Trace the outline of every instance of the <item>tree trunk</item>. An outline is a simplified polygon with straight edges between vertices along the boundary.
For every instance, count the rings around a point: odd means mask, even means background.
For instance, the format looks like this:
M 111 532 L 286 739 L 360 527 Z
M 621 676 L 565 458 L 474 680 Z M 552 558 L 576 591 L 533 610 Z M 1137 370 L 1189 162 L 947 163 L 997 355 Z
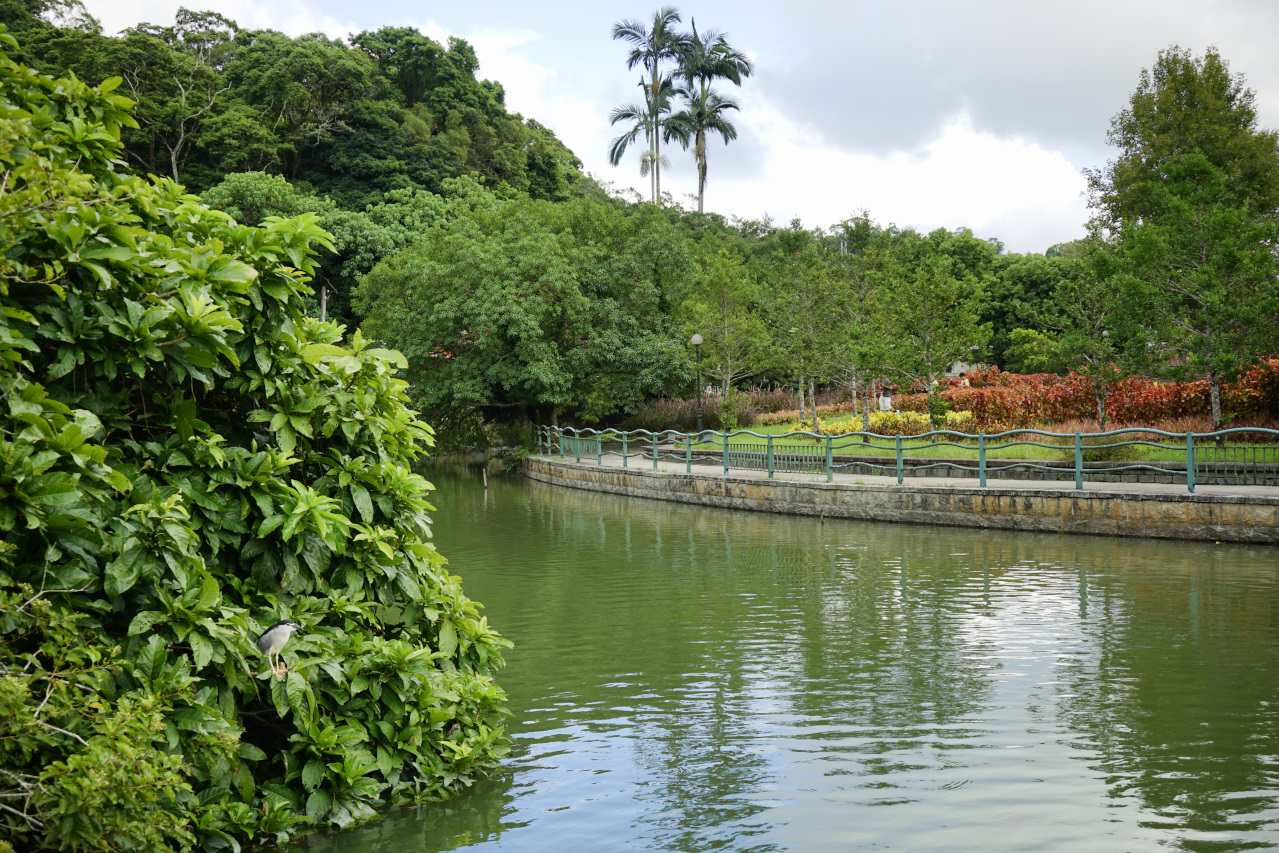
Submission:
M 658 117 L 655 113 L 654 118 L 654 158 L 652 166 L 654 174 L 655 184 L 655 204 L 661 205 L 660 176 L 660 138 L 658 130 Z
M 1223 424 L 1220 395 L 1221 375 L 1214 370 L 1209 370 L 1209 377 L 1210 399 L 1211 407 L 1212 425 L 1213 431 L 1218 431 L 1223 428 Z M 1222 441 L 1219 437 L 1218 441 Z
M 810 406 L 814 419 L 816 418 L 816 410 L 817 406 L 815 396 L 815 382 L 810 379 L 809 388 L 809 398 Z
M 863 432 L 870 432 L 870 419 L 872 408 L 872 383 L 868 380 L 863 383 L 862 390 L 863 396 L 862 427 Z M 863 436 L 863 443 L 869 443 L 869 436 Z
M 805 419 L 805 378 L 801 375 L 799 378 L 799 411 L 801 420 Z
M 657 204 L 656 173 L 656 153 L 655 142 L 650 147 L 650 190 L 651 202 Z
M 699 180 L 698 203 L 698 214 L 704 214 L 704 191 L 706 180 L 707 167 L 706 160 L 706 154 L 705 135 L 703 131 L 699 131 L 696 152 L 697 150 L 697 160 Z
M 1105 386 L 1101 383 L 1094 383 L 1099 430 L 1105 432 L 1107 423 Z

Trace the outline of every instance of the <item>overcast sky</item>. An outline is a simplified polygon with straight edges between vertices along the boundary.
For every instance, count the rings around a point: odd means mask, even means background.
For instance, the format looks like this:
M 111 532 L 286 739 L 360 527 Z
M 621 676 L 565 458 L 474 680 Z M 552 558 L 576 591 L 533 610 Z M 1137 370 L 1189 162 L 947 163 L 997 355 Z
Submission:
M 675 3 L 687 23 L 726 30 L 732 43 L 755 59 L 756 73 L 739 89 L 738 139 L 726 147 L 717 138 L 710 143 L 707 210 L 728 215 L 827 226 L 864 209 L 881 222 L 921 228 L 969 226 L 979 237 L 1001 239 L 1010 251 L 1035 252 L 1082 235 L 1087 213 L 1081 169 L 1103 165 L 1113 153 L 1105 143 L 1109 123 L 1161 49 L 1175 43 L 1199 53 L 1213 44 L 1256 92 L 1262 127 L 1279 127 L 1279 3 L 1268 0 L 1072 0 L 1068 2 L 1013 0 L 791 0 L 787 4 L 732 0 Z M 439 40 L 451 34 L 470 40 L 480 57 L 480 75 L 504 84 L 508 108 L 551 127 L 600 181 L 647 192 L 636 152 L 616 168 L 608 163 L 610 108 L 638 100 L 638 73 L 625 70 L 626 46 L 610 39 L 612 23 L 627 18 L 650 20 L 659 2 L 485 2 L 426 4 L 397 0 L 185 0 L 185 6 L 221 12 L 245 27 L 278 29 L 291 35 L 320 31 L 336 37 L 389 25 L 410 25 Z M 109 33 L 143 21 L 169 25 L 182 0 L 85 0 Z M 675 149 L 662 187 L 695 209 L 696 173 L 691 154 Z

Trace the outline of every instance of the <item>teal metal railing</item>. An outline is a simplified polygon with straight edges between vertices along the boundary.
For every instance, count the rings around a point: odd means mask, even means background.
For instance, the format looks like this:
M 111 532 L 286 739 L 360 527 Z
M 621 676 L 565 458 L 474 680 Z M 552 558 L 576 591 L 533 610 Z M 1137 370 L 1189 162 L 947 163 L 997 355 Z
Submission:
M 985 488 L 990 477 L 1015 471 L 1040 472 L 1040 476 L 1067 479 L 1073 474 L 1076 490 L 1087 480 L 1102 480 L 1128 472 L 1150 472 L 1151 476 L 1183 478 L 1190 494 L 1201 484 L 1279 486 L 1279 430 L 1238 428 L 1206 433 L 1175 433 L 1149 428 L 1128 428 L 1098 433 L 1058 433 L 1030 428 L 990 434 L 969 434 L 943 429 L 905 438 L 865 432 L 825 435 L 802 430 L 773 436 L 749 431 L 684 433 L 672 430 L 658 432 L 584 429 L 539 426 L 535 451 L 540 455 L 599 465 L 644 466 L 657 470 L 662 460 L 683 464 L 690 474 L 694 466 L 713 466 L 727 476 L 732 469 L 763 470 L 771 478 L 778 473 L 824 474 L 829 483 L 838 472 L 894 476 L 901 485 L 907 475 L 973 476 Z M 1156 448 L 1172 458 L 1164 460 L 1097 461 L 1100 456 L 1123 455 L 1122 447 Z M 1019 447 L 1039 448 L 1045 454 L 1016 459 L 997 452 Z M 953 448 L 959 454 L 952 459 L 918 455 L 937 448 Z

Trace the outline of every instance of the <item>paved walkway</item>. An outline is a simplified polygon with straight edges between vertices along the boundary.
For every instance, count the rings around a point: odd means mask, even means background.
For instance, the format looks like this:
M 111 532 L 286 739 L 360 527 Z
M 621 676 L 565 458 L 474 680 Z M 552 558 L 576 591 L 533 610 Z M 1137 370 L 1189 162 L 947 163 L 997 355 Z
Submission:
M 904 488 L 936 487 L 981 490 L 977 478 L 908 476 L 899 487 L 895 476 L 836 473 L 831 482 L 838 484 Z M 1083 490 L 1090 493 L 1188 495 L 1185 483 L 1173 484 L 1119 482 L 1092 482 L 1085 479 Z M 1077 494 L 1073 480 L 1020 480 L 988 478 L 984 492 L 1029 491 Z M 1204 497 L 1239 497 L 1279 499 L 1279 487 L 1269 486 L 1205 485 L 1197 484 L 1194 495 Z M 722 463 L 717 459 L 694 459 L 691 472 L 695 476 L 724 477 Z M 775 472 L 773 480 L 812 483 L 826 483 L 825 473 L 808 474 Z M 658 460 L 657 472 L 670 474 L 686 474 L 686 462 L 662 458 Z M 731 468 L 729 476 L 736 479 L 768 479 L 767 471 L 743 468 Z M 654 470 L 652 459 L 630 456 L 627 468 L 650 472 Z M 602 467 L 623 468 L 620 454 L 604 453 Z M 583 456 L 581 465 L 596 467 L 596 458 Z M 575 457 L 552 455 L 554 461 L 575 462 Z

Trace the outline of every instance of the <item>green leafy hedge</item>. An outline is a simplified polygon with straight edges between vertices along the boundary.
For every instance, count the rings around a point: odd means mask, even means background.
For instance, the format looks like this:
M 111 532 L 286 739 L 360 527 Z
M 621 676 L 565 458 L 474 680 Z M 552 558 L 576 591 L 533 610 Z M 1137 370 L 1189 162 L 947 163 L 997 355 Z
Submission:
M 329 243 L 312 214 L 243 227 L 166 181 L 129 177 L 118 160 L 120 128 L 131 125 L 130 102 L 111 93 L 119 79 L 97 86 L 39 75 L 0 55 L 0 617 L 0 836 L 20 849 L 96 850 L 238 849 L 242 841 L 282 840 L 302 826 L 356 821 L 388 799 L 443 797 L 504 754 L 503 695 L 493 681 L 507 643 L 489 628 L 429 542 L 429 483 L 408 468 L 433 436 L 406 406 L 403 357 L 301 315 L 314 246 Z M 273 677 L 253 640 L 280 617 L 304 626 L 286 650 L 287 678 Z

